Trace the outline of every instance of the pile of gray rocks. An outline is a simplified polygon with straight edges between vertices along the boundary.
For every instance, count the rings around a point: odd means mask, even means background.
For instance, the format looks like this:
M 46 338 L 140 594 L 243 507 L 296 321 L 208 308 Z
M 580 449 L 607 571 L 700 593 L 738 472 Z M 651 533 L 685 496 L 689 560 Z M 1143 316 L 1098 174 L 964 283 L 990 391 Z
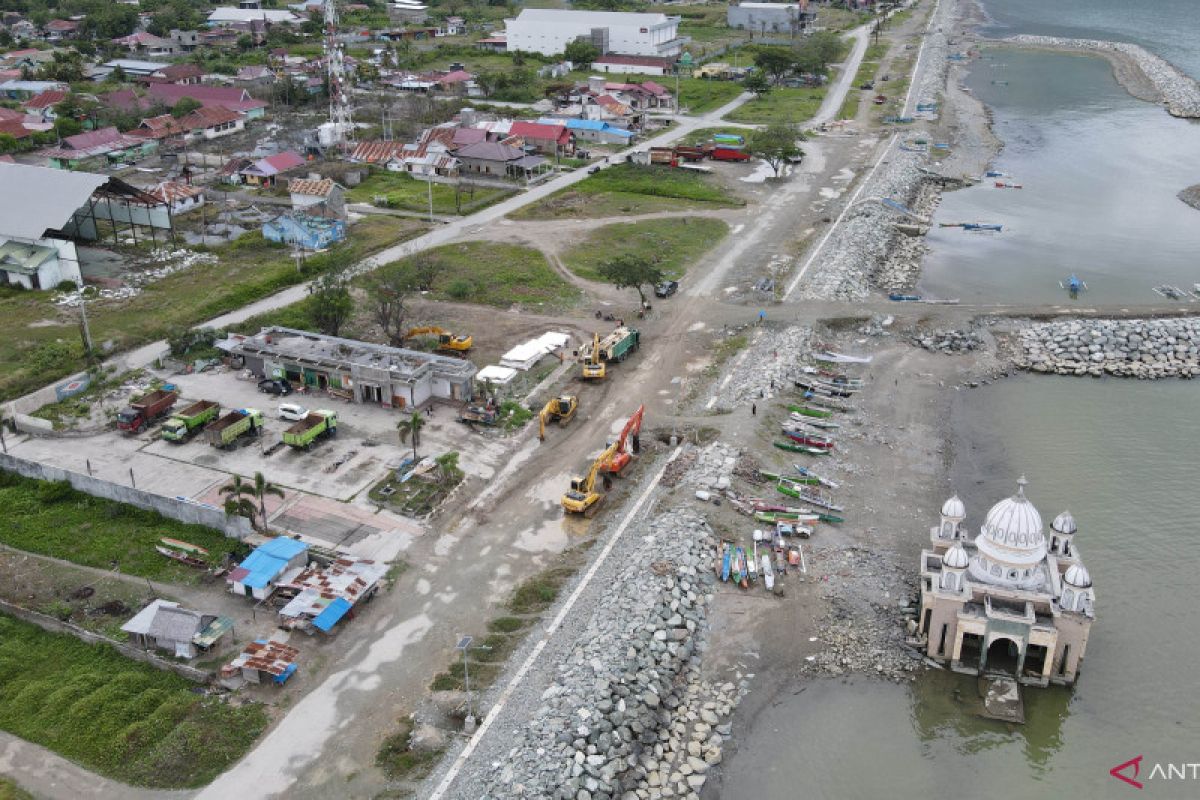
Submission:
M 1195 318 L 1166 318 L 1162 319 L 1096 320 L 1069 320 L 1033 325 L 1020 331 L 1016 367 L 1043 373 L 1099 376 L 1104 374 L 1145 379 L 1200 376 L 1200 321 Z
M 982 334 L 975 330 L 936 329 L 936 330 L 915 334 L 912 338 L 913 344 L 929 351 L 950 354 L 966 353 L 979 349 L 985 344 Z
M 747 406 L 756 401 L 771 398 L 792 387 L 792 381 L 801 374 L 801 358 L 812 350 L 812 328 L 791 326 L 780 329 L 766 327 L 733 372 L 728 383 L 717 389 L 717 408 L 724 411 Z
M 687 477 L 688 482 L 699 489 L 719 492 L 730 488 L 733 475 L 739 456 L 738 449 L 717 440 L 697 452 L 695 461 Z
M 719 763 L 729 715 L 744 688 L 730 683 L 716 685 L 700 680 L 700 662 L 708 605 L 715 580 L 711 569 L 717 540 L 703 518 L 691 510 L 675 510 L 653 519 L 589 618 L 527 722 L 514 732 L 509 752 L 485 781 L 483 797 L 528 798 L 653 800 L 670 797 L 696 798 L 710 767 Z
M 1018 35 L 1007 40 L 1022 45 L 1118 54 L 1131 60 L 1155 87 L 1168 111 L 1173 116 L 1188 118 L 1200 118 L 1200 83 L 1183 73 L 1172 64 L 1137 45 L 1125 42 L 1026 35 Z

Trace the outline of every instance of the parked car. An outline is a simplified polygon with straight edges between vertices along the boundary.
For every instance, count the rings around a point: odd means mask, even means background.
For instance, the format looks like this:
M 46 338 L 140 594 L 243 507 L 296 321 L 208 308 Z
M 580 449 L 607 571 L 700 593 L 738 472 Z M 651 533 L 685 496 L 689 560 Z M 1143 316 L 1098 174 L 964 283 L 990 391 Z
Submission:
M 587 171 L 589 175 L 598 173 L 600 171 L 600 167 L 597 165 L 595 165 L 590 167 Z
M 665 298 L 670 296 L 677 292 L 679 285 L 678 281 L 669 280 L 658 284 L 655 288 L 655 295 L 660 298 Z
M 308 410 L 304 407 L 298 404 L 292 403 L 281 403 L 278 408 L 278 415 L 280 419 L 291 421 L 299 421 L 305 419 L 308 415 Z
M 873 90 L 875 85 L 873 80 L 868 80 L 863 83 L 859 86 L 860 90 Z
M 278 396 L 285 396 L 290 395 L 293 391 L 291 384 L 285 379 L 268 379 L 259 380 L 258 387 L 260 392 L 266 393 Z

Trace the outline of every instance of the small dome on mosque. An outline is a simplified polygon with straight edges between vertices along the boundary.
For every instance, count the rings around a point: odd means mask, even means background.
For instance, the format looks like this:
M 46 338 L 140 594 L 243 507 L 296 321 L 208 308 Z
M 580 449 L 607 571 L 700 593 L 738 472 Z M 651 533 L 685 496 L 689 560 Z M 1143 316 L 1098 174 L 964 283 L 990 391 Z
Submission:
M 1082 589 L 1091 587 L 1092 583 L 1089 572 L 1082 564 L 1074 564 L 1066 572 L 1064 576 L 1064 581 L 1071 586 Z
M 964 518 L 966 513 L 964 504 L 958 496 L 955 495 L 946 500 L 941 509 L 941 516 L 951 518 Z
M 1034 550 L 1044 546 L 1043 525 L 1041 516 L 1035 506 L 1024 496 L 1024 488 L 1027 483 L 1023 475 L 1018 481 L 1018 490 L 1016 494 L 997 503 L 989 510 L 982 527 L 983 536 L 999 545 L 1018 550 Z
M 960 544 L 956 544 L 955 546 L 946 551 L 942 558 L 942 562 L 946 567 L 956 569 L 964 569 L 968 567 L 969 563 L 969 557 L 965 550 Z
M 1072 534 L 1076 532 L 1077 527 L 1073 517 L 1069 511 L 1064 511 L 1055 518 L 1051 525 L 1052 529 L 1057 532 L 1064 534 Z

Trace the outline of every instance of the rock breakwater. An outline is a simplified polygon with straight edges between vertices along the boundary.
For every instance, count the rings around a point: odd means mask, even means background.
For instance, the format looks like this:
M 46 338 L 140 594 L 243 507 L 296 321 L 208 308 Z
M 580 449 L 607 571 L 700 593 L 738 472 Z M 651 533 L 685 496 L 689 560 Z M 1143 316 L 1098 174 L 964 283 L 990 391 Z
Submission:
M 1178 198 L 1185 203 L 1193 208 L 1200 210 L 1200 184 L 1196 184 L 1185 189 L 1178 193 Z
M 744 687 L 731 683 L 715 684 L 700 680 L 700 660 L 705 628 L 705 613 L 714 583 L 711 567 L 716 541 L 705 520 L 694 512 L 683 510 L 661 514 L 648 524 L 595 608 L 524 724 L 510 731 L 508 753 L 478 778 L 482 797 L 555 798 L 566 800 L 696 798 L 710 768 L 721 762 L 723 740 L 730 731 L 726 721 Z
M 1200 319 L 1184 318 L 1111 320 L 1066 320 L 1034 325 L 1020 331 L 1016 367 L 1037 372 L 1071 375 L 1109 375 L 1147 379 L 1178 377 L 1189 378 L 1200 376 Z
M 1093 52 L 1119 61 L 1123 60 L 1137 69 L 1153 88 L 1169 113 L 1174 116 L 1186 118 L 1200 118 L 1200 83 L 1183 73 L 1172 64 L 1137 45 L 1123 42 L 1030 35 L 1019 35 L 1003 41 L 1023 46 L 1072 51 Z M 1118 80 L 1122 76 L 1118 68 Z

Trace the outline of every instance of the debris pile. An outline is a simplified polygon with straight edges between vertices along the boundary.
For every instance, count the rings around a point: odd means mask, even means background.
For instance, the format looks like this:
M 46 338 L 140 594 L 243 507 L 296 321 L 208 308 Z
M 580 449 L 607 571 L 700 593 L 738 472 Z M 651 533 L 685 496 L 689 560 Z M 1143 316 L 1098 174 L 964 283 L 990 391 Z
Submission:
M 125 300 L 139 295 L 143 287 L 158 281 L 170 275 L 190 268 L 199 264 L 216 264 L 218 259 L 215 255 L 180 248 L 175 250 L 161 248 L 150 252 L 149 262 L 160 266 L 126 273 L 123 277 L 125 285 L 117 288 L 105 288 L 93 289 L 85 287 L 88 301 L 103 300 Z M 76 289 L 66 292 L 60 292 L 54 295 L 52 302 L 62 308 L 77 308 L 81 302 L 81 289 Z
M 929 351 L 949 354 L 971 352 L 984 346 L 983 334 L 976 330 L 962 331 L 951 329 L 937 329 L 929 332 L 916 334 L 912 338 L 913 344 Z

